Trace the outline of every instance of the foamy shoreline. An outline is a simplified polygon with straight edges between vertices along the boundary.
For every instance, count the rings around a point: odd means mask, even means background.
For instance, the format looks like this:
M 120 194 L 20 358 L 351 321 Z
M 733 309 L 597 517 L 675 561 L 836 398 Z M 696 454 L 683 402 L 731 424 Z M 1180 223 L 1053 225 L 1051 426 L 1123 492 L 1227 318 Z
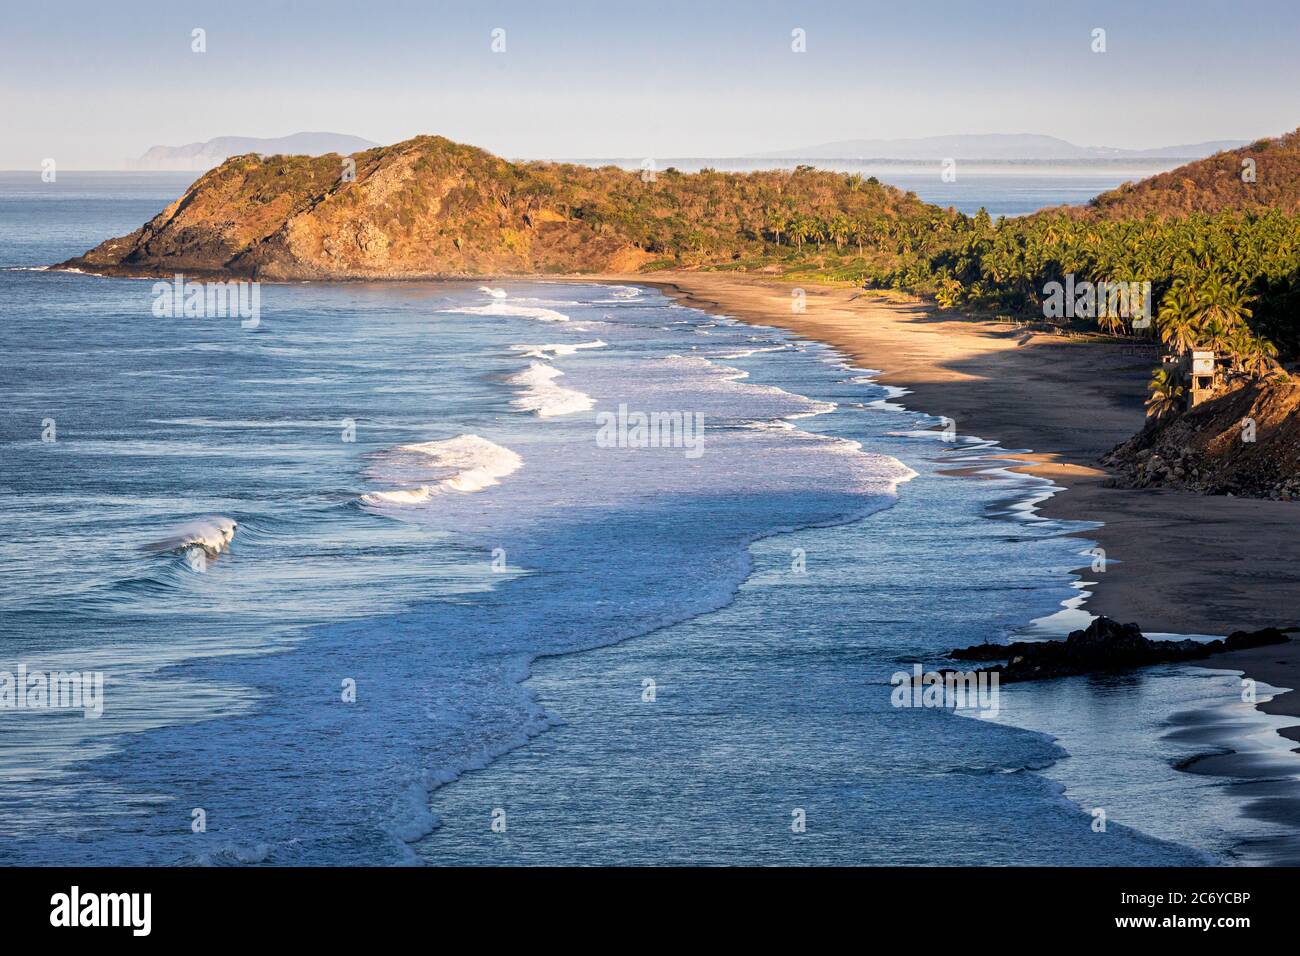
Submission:
M 1224 635 L 1234 630 L 1287 625 L 1278 615 L 1300 604 L 1300 548 L 1293 530 L 1300 516 L 1290 503 L 1104 487 L 1105 472 L 1096 459 L 1142 427 L 1148 370 L 1121 346 L 1072 342 L 994 322 L 950 318 L 911 298 L 870 294 L 849 285 L 833 286 L 720 273 L 668 273 L 644 277 L 628 275 L 564 277 L 564 281 L 635 283 L 653 287 L 691 307 L 767 327 L 778 326 L 837 349 L 865 368 L 889 367 L 872 380 L 899 389 L 907 407 L 953 421 L 959 434 L 977 434 L 1009 450 L 990 459 L 1023 462 L 1010 469 L 1048 480 L 1054 489 L 1036 505 L 1045 517 L 1098 523 L 1080 536 L 1097 542 L 1110 559 L 1105 575 L 1092 574 L 1083 610 L 1125 621 L 1135 620 L 1149 633 Z M 1256 705 L 1261 714 L 1300 718 L 1300 640 L 1284 645 L 1234 652 L 1200 665 L 1213 670 L 1234 670 L 1281 691 Z M 791 310 L 791 289 L 803 288 L 805 312 Z M 1300 741 L 1300 722 L 1276 730 L 1283 738 Z M 1284 582 L 1279 582 L 1279 552 L 1293 553 Z M 1293 824 L 1296 814 L 1281 809 L 1277 818 Z
M 1101 487 L 1106 474 L 1096 459 L 1142 427 L 1149 367 L 1124 345 L 1073 341 L 990 321 L 965 320 L 904 297 L 872 294 L 853 287 L 797 283 L 805 290 L 806 312 L 791 312 L 791 281 L 726 273 L 658 273 L 651 275 L 573 276 L 568 281 L 641 282 L 696 308 L 756 324 L 780 327 L 836 348 L 866 368 L 885 368 L 873 380 L 900 389 L 908 408 L 952 420 L 959 434 L 977 434 L 1003 446 L 1018 470 L 1052 480 L 1064 489 L 1043 506 L 1048 516 L 1104 522 L 1094 535 L 1117 562 L 1097 584 L 1088 607 L 1096 613 L 1138 622 L 1149 632 L 1214 634 L 1279 625 L 1277 606 L 1300 606 L 1300 511 L 1288 503 Z

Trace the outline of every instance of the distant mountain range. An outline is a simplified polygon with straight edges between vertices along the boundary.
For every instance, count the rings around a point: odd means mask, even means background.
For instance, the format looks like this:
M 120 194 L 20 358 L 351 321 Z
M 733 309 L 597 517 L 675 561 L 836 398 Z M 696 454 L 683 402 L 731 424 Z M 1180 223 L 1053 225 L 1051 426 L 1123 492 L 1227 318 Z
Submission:
M 907 139 L 859 139 L 838 141 L 800 148 L 753 154 L 752 158 L 827 159 L 867 159 L 941 161 L 947 158 L 971 160 L 1197 159 L 1247 144 L 1246 140 L 1223 140 L 1146 149 L 1080 146 L 1056 137 L 1036 134 L 978 134 L 941 136 Z
M 1246 145 L 1246 140 L 1223 140 L 1146 149 L 1080 146 L 1056 137 L 1034 134 L 974 134 L 902 139 L 861 139 L 837 141 L 799 148 L 751 154 L 743 159 L 829 160 L 834 159 L 938 162 L 948 158 L 970 161 L 1164 160 L 1190 161 Z M 249 153 L 317 156 L 332 153 L 347 155 L 380 145 L 357 136 L 329 132 L 302 132 L 282 137 L 269 138 L 224 136 L 180 146 L 153 146 L 142 157 L 128 163 L 129 168 L 148 170 L 205 171 L 218 165 L 231 156 Z
M 356 136 L 327 132 L 301 132 L 282 137 L 268 138 L 225 136 L 181 146 L 153 146 L 133 165 L 139 169 L 162 170 L 201 171 L 218 165 L 231 156 L 249 153 L 317 156 L 332 153 L 344 155 L 375 148 L 378 144 Z

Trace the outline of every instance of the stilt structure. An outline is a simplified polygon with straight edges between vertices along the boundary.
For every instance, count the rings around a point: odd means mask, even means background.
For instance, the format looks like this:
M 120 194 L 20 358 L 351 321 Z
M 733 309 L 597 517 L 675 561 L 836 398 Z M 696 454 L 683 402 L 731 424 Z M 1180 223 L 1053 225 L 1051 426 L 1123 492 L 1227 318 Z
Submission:
M 1190 387 L 1188 391 L 1188 407 L 1192 408 L 1211 397 L 1214 388 L 1216 375 L 1216 354 L 1211 350 L 1194 350 L 1189 353 L 1190 373 L 1189 377 Z

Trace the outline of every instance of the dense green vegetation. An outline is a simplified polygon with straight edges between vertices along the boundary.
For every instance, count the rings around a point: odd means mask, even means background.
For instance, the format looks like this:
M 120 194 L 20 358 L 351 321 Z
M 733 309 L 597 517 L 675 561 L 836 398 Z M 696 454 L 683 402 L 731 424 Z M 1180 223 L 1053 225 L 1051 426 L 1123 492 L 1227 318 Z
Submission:
M 939 305 L 1056 321 L 1109 334 L 1156 338 L 1170 357 L 1195 349 L 1215 351 L 1229 376 L 1281 375 L 1280 361 L 1300 359 L 1300 131 L 1271 140 L 1263 140 L 1103 194 L 1088 207 L 1047 210 L 1028 217 L 993 222 L 984 211 L 971 217 L 920 203 L 886 209 L 824 209 L 760 191 L 746 195 L 748 203 L 766 203 L 758 225 L 750 212 L 729 241 L 713 235 L 684 242 L 679 233 L 640 220 L 634 207 L 626 212 L 656 237 L 647 245 L 666 256 L 661 265 L 746 269 L 850 281 L 932 297 Z M 1053 283 L 1149 283 L 1148 321 L 1136 321 L 1131 309 L 1099 308 L 1068 323 L 1048 306 Z M 1186 381 L 1168 367 L 1153 379 L 1153 411 L 1173 409 Z M 874 181 L 843 177 L 850 189 L 876 186 Z M 818 176 L 825 183 L 831 175 L 800 168 L 792 176 Z
M 778 202 L 768 206 L 765 225 L 749 232 L 764 245 L 738 262 L 711 265 L 844 280 L 932 297 L 941 308 L 961 308 L 1093 329 L 1106 334 L 1155 338 L 1168 359 L 1196 350 L 1214 350 L 1227 377 L 1283 376 L 1281 363 L 1300 359 L 1300 136 L 1299 132 L 1218 155 L 1099 196 L 1089 207 L 1051 209 L 1019 219 L 992 221 L 984 211 L 972 217 L 927 206 L 903 216 L 824 214 Z M 1062 318 L 1050 298 L 1056 285 L 1150 283 L 1145 322 L 1125 301 Z M 1177 369 L 1168 366 L 1152 379 L 1152 410 L 1157 415 L 1176 407 L 1187 380 Z M 690 264 L 690 249 L 670 248 L 677 264 Z
M 614 167 L 593 168 L 537 163 L 522 167 L 532 177 L 523 190 L 531 193 L 543 188 L 548 204 L 567 218 L 591 225 L 599 233 L 615 233 L 643 250 L 685 266 L 741 260 L 765 252 L 765 246 L 803 251 L 808 246 L 834 245 L 838 251 L 865 241 L 871 228 L 883 229 L 888 223 L 919 221 L 933 210 L 914 195 L 860 176 L 820 171 L 804 165 L 792 171 L 729 173 L 707 169 L 688 175 L 671 168 L 653 174 L 653 179 Z
M 779 266 L 782 272 L 840 279 L 930 296 L 943 308 L 957 307 L 1042 319 L 1051 282 L 1151 283 L 1151 328 L 1134 328 L 1134 318 L 1100 310 L 1092 324 L 1103 333 L 1157 337 L 1173 353 L 1198 348 L 1217 350 L 1235 369 L 1259 373 L 1269 370 L 1279 353 L 1291 358 L 1300 353 L 1300 218 L 1278 212 L 1201 214 L 1171 218 L 1145 217 L 1137 220 L 1085 219 L 1061 210 L 992 223 L 986 213 L 970 216 L 931 209 L 910 217 L 820 218 L 778 206 L 769 211 L 766 225 L 753 233 L 766 243 L 738 263 L 714 262 L 714 267 Z M 708 252 L 661 243 L 680 265 L 709 259 Z
M 1263 215 L 1227 213 L 1160 219 L 1149 217 L 1138 220 L 1083 220 L 1064 214 L 1047 214 L 990 224 L 978 217 L 961 221 L 955 236 L 933 238 L 924 249 L 870 279 L 885 286 L 932 294 L 942 306 L 971 306 L 1022 315 L 1042 315 L 1047 285 L 1072 275 L 1079 282 L 1151 282 L 1152 325 L 1149 330 L 1134 329 L 1132 318 L 1101 314 L 1096 321 L 1102 331 L 1119 334 L 1154 334 L 1174 353 L 1197 347 L 1222 352 L 1237 369 L 1265 372 L 1280 349 L 1290 357 L 1300 351 L 1300 323 L 1296 323 L 1297 291 L 1300 286 L 1300 219 L 1272 211 Z
M 1155 337 L 1171 357 L 1196 349 L 1215 351 L 1229 376 L 1280 375 L 1279 360 L 1300 357 L 1300 218 L 1279 212 L 1196 214 L 1184 217 L 1131 219 L 1083 218 L 1065 211 L 1050 211 L 1021 219 L 990 221 L 987 215 L 932 214 L 905 220 L 836 222 L 803 218 L 786 236 L 798 235 L 804 245 L 781 257 L 773 239 L 769 253 L 790 273 L 808 272 L 932 297 L 941 308 L 959 308 L 1048 321 L 1045 307 L 1053 283 L 1150 283 L 1150 323 L 1144 325 L 1137 309 L 1098 308 L 1092 317 L 1049 320 L 1115 335 Z M 1153 413 L 1172 410 L 1186 383 L 1172 370 L 1153 379 Z M 776 212 L 773 222 L 788 222 L 783 211 Z

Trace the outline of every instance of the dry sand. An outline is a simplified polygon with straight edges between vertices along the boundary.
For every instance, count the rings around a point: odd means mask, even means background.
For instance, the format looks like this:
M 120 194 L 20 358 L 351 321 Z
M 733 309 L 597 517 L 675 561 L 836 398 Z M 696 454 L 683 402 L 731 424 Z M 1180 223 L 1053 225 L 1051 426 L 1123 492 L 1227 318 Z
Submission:
M 601 280 L 653 285 L 693 307 L 779 328 L 835 346 L 863 367 L 882 370 L 877 381 L 909 390 L 902 403 L 915 410 L 952 419 L 958 433 L 997 441 L 1003 448 L 1030 450 L 1019 469 L 1050 478 L 1064 489 L 1039 508 L 1050 517 L 1104 522 L 1086 535 L 1105 549 L 1107 564 L 1084 607 L 1091 612 L 1138 623 L 1144 631 L 1215 635 L 1296 623 L 1300 606 L 1300 504 L 1196 495 L 1171 491 L 1106 488 L 1099 457 L 1143 427 L 1146 384 L 1155 361 L 1152 348 L 1032 333 L 1008 324 L 968 319 L 895 296 L 883 296 L 854 288 L 803 284 L 805 312 L 792 312 L 792 283 L 757 277 L 714 273 L 601 276 Z M 1212 658 L 1207 666 L 1237 669 L 1275 686 L 1300 689 L 1300 639 L 1289 644 Z M 1300 693 L 1290 693 L 1263 705 L 1268 712 L 1300 716 Z M 1287 735 L 1300 739 L 1300 726 Z

